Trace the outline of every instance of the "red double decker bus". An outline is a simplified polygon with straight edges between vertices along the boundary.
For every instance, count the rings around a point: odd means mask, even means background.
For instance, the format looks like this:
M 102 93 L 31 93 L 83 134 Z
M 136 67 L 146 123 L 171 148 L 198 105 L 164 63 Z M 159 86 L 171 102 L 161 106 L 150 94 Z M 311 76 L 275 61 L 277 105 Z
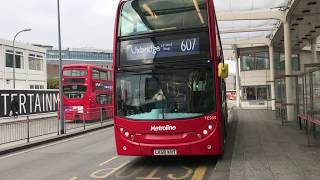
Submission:
M 99 120 L 103 115 L 103 118 L 110 117 L 112 116 L 113 109 L 112 102 L 112 88 L 113 90 L 112 70 L 91 65 L 83 64 L 79 65 L 67 65 L 63 66 L 63 83 L 62 81 L 64 95 L 63 99 L 65 112 L 65 119 L 70 121 L 79 120 Z
M 227 116 L 225 78 L 227 74 L 227 66 L 223 62 L 223 54 L 216 21 L 213 0 L 122 0 L 118 7 L 115 26 L 114 51 L 114 91 L 115 95 L 114 102 L 114 107 L 115 136 L 118 155 L 148 156 L 159 155 L 215 155 L 222 154 L 227 131 Z

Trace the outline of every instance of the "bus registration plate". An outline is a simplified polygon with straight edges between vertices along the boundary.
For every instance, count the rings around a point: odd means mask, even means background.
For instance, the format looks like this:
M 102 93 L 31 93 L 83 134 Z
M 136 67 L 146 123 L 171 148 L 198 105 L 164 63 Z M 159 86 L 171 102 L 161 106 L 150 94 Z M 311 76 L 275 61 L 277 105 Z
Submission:
M 177 155 L 176 149 L 155 149 L 154 151 L 154 155 L 159 156 L 173 155 Z

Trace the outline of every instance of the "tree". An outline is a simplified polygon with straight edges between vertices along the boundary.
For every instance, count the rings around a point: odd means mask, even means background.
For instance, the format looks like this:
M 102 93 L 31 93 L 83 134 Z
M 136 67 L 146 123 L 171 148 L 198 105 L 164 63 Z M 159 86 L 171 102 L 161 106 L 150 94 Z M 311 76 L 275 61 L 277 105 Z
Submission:
M 48 79 L 47 84 L 48 89 L 59 89 L 59 79 L 57 78 L 51 78 L 53 79 Z

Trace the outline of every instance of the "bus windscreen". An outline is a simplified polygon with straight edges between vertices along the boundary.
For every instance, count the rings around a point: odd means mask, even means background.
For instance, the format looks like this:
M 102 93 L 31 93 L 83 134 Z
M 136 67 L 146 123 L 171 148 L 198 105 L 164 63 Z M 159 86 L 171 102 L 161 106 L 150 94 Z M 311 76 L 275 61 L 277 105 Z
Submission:
M 157 70 L 151 71 L 141 74 L 128 73 L 128 72 L 119 73 L 117 77 L 117 114 L 120 116 L 135 120 L 168 120 L 190 118 L 201 116 L 215 111 L 215 92 L 213 74 L 213 67 L 199 70 L 195 69 L 165 70 Z
M 206 0 L 136 0 L 134 1 L 128 1 L 123 5 L 120 17 L 119 30 L 118 34 L 120 37 L 127 36 L 142 34 L 147 33 L 160 32 L 172 30 L 177 30 L 193 28 L 199 28 L 208 26 L 207 20 L 206 7 Z

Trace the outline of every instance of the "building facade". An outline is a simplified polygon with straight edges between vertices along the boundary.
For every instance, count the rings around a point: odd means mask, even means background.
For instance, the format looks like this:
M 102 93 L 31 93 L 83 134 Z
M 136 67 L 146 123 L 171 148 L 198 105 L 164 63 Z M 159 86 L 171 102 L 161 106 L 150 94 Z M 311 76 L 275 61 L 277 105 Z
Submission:
M 15 78 L 15 89 L 21 89 L 19 90 L 28 89 L 47 89 L 47 78 L 46 49 L 27 44 L 16 42 L 15 45 L 15 55 L 16 59 Z M 0 39 L 0 89 L 13 89 L 14 85 L 13 64 L 13 42 L 11 41 Z
M 239 57 L 240 81 L 240 85 L 241 107 L 246 108 L 271 108 L 271 75 L 270 66 L 269 47 L 253 47 L 251 48 L 245 48 L 239 49 Z M 312 58 L 310 50 L 297 50 L 292 55 L 292 64 L 293 74 L 298 74 L 304 71 L 304 65 L 312 63 Z M 274 54 L 275 76 L 276 78 L 285 75 L 285 59 L 283 50 L 276 48 Z M 281 92 L 278 89 L 277 92 Z
M 91 64 L 108 68 L 112 68 L 112 51 L 110 50 L 102 50 L 87 48 L 83 48 L 79 49 L 75 48 L 67 48 L 69 49 L 62 50 L 62 56 L 63 64 Z M 53 49 L 53 47 L 49 46 L 41 46 L 46 48 L 47 50 L 47 65 L 48 79 L 55 78 L 59 77 L 59 50 Z

